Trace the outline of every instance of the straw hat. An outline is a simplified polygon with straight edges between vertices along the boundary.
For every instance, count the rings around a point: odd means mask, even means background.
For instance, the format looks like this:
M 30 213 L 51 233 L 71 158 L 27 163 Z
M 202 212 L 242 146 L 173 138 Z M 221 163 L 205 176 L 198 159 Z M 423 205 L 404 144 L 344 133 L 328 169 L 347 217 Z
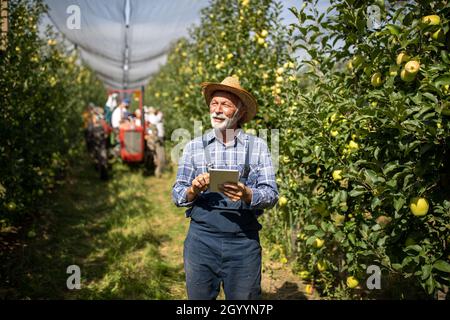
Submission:
M 255 116 L 257 112 L 257 105 L 256 100 L 253 95 L 241 87 L 238 77 L 227 77 L 220 83 L 205 82 L 201 84 L 206 103 L 209 107 L 210 102 L 215 91 L 224 91 L 232 93 L 239 97 L 243 104 L 246 108 L 246 113 L 242 123 L 250 122 Z

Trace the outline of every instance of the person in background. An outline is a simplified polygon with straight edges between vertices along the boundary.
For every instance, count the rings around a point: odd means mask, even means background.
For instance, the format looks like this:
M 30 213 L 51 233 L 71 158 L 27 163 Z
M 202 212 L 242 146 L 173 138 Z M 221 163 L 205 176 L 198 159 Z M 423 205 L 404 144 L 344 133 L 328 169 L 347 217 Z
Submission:
M 111 120 L 111 125 L 113 129 L 114 141 L 111 145 L 114 145 L 112 154 L 116 156 L 120 156 L 120 143 L 119 134 L 121 127 L 123 128 L 129 125 L 128 115 L 129 115 L 128 109 L 130 101 L 129 99 L 125 98 L 113 112 Z
M 160 110 L 158 110 L 152 106 L 149 107 L 143 110 L 145 110 L 146 111 L 145 116 L 145 121 L 147 121 L 151 124 L 155 126 L 157 131 L 157 135 L 161 143 L 162 141 L 163 143 L 164 135 L 163 114 Z
M 155 172 L 155 176 L 160 177 L 163 171 L 165 166 L 165 162 L 164 137 L 164 129 L 162 123 L 162 113 L 157 111 L 154 107 L 150 107 L 144 106 L 144 117 L 146 125 L 145 139 L 147 143 L 148 150 L 150 150 L 153 158 L 153 161 L 156 166 Z
M 156 114 L 158 121 L 156 124 L 158 134 L 158 138 L 159 138 L 161 143 L 165 142 L 164 141 L 164 129 L 163 118 L 164 116 L 161 110 L 157 109 L 156 112 Z
M 110 131 L 110 127 L 106 122 L 104 118 L 104 108 L 98 107 L 94 107 L 92 112 L 90 121 L 89 126 L 89 137 L 91 145 L 90 155 L 95 164 L 96 169 L 100 172 L 100 178 L 104 180 L 108 179 L 108 146 L 107 142 Z
M 138 110 L 135 110 L 134 115 L 134 122 L 135 126 L 140 127 L 142 126 L 142 114 L 140 109 L 136 109 Z
M 111 122 L 113 129 L 117 130 L 123 120 L 127 119 L 129 114 L 128 109 L 130 101 L 130 100 L 126 98 L 124 99 L 123 99 L 119 106 L 116 108 L 112 114 L 112 118 Z
M 110 94 L 104 108 L 105 120 L 108 124 L 111 124 L 111 119 L 113 111 L 114 111 L 118 104 L 117 100 L 118 96 L 118 93 L 114 92 L 115 93 Z
M 91 125 L 92 117 L 94 110 L 95 106 L 91 101 L 88 106 L 82 114 L 84 135 L 86 145 L 88 153 L 91 153 L 92 147 L 91 138 L 90 140 L 90 135 L 92 127 Z

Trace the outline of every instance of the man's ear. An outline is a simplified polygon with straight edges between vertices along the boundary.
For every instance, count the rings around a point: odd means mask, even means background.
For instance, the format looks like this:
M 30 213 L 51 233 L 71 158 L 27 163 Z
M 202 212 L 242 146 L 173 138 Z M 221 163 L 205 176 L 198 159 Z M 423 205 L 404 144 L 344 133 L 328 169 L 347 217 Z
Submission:
M 247 112 L 248 111 L 244 108 L 242 109 L 244 109 L 241 115 L 240 120 L 241 120 L 246 116 Z

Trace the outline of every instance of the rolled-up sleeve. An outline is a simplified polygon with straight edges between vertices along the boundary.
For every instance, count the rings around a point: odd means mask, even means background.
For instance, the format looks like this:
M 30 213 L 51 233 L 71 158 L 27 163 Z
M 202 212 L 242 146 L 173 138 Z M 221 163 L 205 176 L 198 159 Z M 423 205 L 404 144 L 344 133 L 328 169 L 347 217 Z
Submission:
M 248 206 L 249 209 L 268 209 L 272 208 L 276 204 L 278 200 L 279 194 L 275 179 L 275 175 L 270 152 L 267 145 L 264 141 L 260 140 L 261 142 L 258 152 L 259 152 L 259 159 L 258 172 L 255 186 L 249 186 L 252 191 L 252 198 L 251 202 Z
M 183 207 L 189 207 L 193 205 L 194 201 L 188 202 L 186 196 L 187 190 L 191 185 L 192 182 L 195 177 L 195 168 L 193 162 L 193 143 L 189 142 L 185 147 L 181 158 L 179 162 L 176 180 L 173 186 L 172 193 L 172 199 L 176 206 Z

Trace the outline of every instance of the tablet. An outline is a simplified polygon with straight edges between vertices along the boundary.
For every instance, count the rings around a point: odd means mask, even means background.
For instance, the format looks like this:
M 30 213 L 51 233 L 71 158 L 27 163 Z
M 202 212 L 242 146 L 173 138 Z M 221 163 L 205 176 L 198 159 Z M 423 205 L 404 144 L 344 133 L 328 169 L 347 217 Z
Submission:
M 209 169 L 210 177 L 210 185 L 209 190 L 212 192 L 220 192 L 219 187 L 219 185 L 223 184 L 227 182 L 236 183 L 237 185 L 239 178 L 239 172 L 238 170 L 216 169 Z

